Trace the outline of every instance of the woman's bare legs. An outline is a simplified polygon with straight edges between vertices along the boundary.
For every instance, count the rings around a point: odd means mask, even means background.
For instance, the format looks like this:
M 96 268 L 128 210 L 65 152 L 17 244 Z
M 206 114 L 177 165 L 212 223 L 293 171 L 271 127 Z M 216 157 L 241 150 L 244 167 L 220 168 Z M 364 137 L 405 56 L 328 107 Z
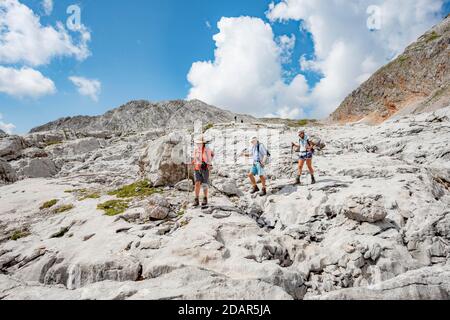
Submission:
M 308 168 L 311 175 L 314 176 L 314 169 L 312 163 L 312 159 L 308 159 L 306 162 Z
M 314 173 L 314 169 L 312 163 L 312 159 L 308 159 L 306 162 L 310 173 L 311 175 L 312 182 L 310 183 L 315 184 L 316 182 Z

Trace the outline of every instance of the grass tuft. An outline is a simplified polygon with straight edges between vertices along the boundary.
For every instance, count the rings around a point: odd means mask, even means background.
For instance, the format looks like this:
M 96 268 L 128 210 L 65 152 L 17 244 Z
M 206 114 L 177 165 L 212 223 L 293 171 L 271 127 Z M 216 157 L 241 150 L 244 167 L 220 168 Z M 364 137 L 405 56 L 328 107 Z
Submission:
M 115 216 L 123 213 L 127 210 L 129 206 L 127 201 L 121 200 L 111 200 L 104 203 L 98 204 L 97 209 L 105 211 L 105 215 L 110 216 Z
M 203 129 L 203 132 L 209 131 L 208 130 L 213 128 L 214 126 L 214 124 L 210 123 L 206 125 L 205 125 Z
M 14 231 L 10 238 L 10 240 L 16 241 L 22 238 L 23 238 L 27 237 L 32 234 L 26 229 L 21 229 L 23 230 L 18 230 Z
M 437 31 L 435 31 L 431 32 L 425 39 L 425 42 L 428 43 L 433 41 L 441 37 L 440 35 L 435 32 Z
M 48 209 L 54 206 L 58 203 L 59 200 L 55 199 L 48 201 L 41 205 L 40 210 Z
M 161 193 L 162 190 L 151 187 L 148 181 L 144 180 L 145 181 L 140 181 L 132 184 L 124 186 L 116 190 L 109 192 L 108 195 L 115 196 L 119 198 L 125 198 L 144 197 L 152 195 L 157 193 Z
M 62 213 L 72 210 L 74 207 L 74 205 L 70 204 L 66 205 L 63 205 L 55 209 L 54 212 L 56 214 Z

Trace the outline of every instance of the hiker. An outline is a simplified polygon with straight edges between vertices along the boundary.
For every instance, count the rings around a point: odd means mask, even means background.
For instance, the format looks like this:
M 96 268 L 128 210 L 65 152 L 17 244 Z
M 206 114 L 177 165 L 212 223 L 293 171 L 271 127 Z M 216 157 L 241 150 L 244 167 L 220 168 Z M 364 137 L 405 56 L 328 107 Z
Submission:
M 194 207 L 198 207 L 200 204 L 199 200 L 201 188 L 203 187 L 203 193 L 204 195 L 202 203 L 202 207 L 208 206 L 208 197 L 209 179 L 210 171 L 212 167 L 212 161 L 214 157 L 214 152 L 207 146 L 208 142 L 201 136 L 195 140 L 195 144 L 192 163 L 194 167 L 195 193 Z
M 308 136 L 306 135 L 304 130 L 299 130 L 298 133 L 299 139 L 299 143 L 292 143 L 292 147 L 297 149 L 299 152 L 298 171 L 298 175 L 296 179 L 296 184 L 299 185 L 301 184 L 301 178 L 305 161 L 311 175 L 312 182 L 310 183 L 314 184 L 316 183 L 312 161 L 314 153 L 314 144 L 310 140 Z
M 269 153 L 263 144 L 259 142 L 257 137 L 253 137 L 250 141 L 252 145 L 252 149 L 251 154 L 247 152 L 246 154 L 244 151 L 244 156 L 249 157 L 253 157 L 253 165 L 251 171 L 248 175 L 252 185 L 252 189 L 251 194 L 254 194 L 261 190 L 257 187 L 255 176 L 259 176 L 262 184 L 262 189 L 259 195 L 264 197 L 267 193 L 266 184 L 265 169 L 265 165 L 269 157 Z

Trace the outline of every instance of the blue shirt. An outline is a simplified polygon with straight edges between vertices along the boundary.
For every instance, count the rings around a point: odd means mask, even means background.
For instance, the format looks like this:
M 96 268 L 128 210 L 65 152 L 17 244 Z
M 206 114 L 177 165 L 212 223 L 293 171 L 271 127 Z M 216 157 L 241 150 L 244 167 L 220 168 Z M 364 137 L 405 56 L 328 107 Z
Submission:
M 259 153 L 258 150 L 258 144 L 252 147 L 252 150 L 253 160 L 256 164 L 256 162 L 261 162 L 267 154 L 267 150 L 263 144 L 259 143 Z

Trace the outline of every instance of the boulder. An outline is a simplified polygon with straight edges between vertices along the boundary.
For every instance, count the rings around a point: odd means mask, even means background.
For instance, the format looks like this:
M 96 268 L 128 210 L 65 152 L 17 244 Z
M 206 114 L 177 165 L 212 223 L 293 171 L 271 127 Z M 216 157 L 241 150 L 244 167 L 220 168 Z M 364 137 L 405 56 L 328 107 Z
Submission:
M 7 137 L 0 140 L 0 157 L 8 161 L 15 160 L 21 157 L 21 151 L 27 147 L 26 143 L 21 137 L 17 136 L 7 136 Z
M 184 135 L 180 133 L 172 133 L 172 134 L 162 137 L 151 143 L 147 146 L 141 155 L 139 162 L 141 173 L 144 177 L 152 183 L 154 187 L 163 186 L 174 185 L 187 178 L 187 168 L 186 164 L 187 154 L 186 147 L 189 143 Z
M 377 222 L 382 221 L 386 218 L 387 212 L 383 202 L 382 203 L 383 197 L 380 195 L 371 195 L 367 196 L 352 196 L 348 198 L 344 201 L 345 204 L 340 208 L 340 213 L 344 215 L 348 218 L 360 222 L 366 222 L 373 223 Z
M 150 198 L 145 208 L 145 211 L 142 217 L 144 219 L 148 219 L 150 218 L 158 220 L 162 220 L 166 219 L 170 212 L 170 205 L 168 201 L 166 199 L 159 195 L 155 195 Z
M 181 181 L 175 185 L 175 188 L 180 191 L 186 191 L 184 192 L 193 191 L 193 184 L 192 180 L 188 179 Z
M 33 159 L 26 159 L 18 161 L 15 165 L 17 167 L 17 173 L 19 177 L 30 178 L 46 178 L 51 177 L 57 174 L 59 170 L 58 169 L 53 161 L 49 158 L 35 158 Z
M 228 196 L 241 196 L 243 195 L 242 191 L 238 188 L 236 184 L 236 180 L 228 179 L 215 179 L 212 181 L 212 185 L 220 192 Z
M 17 177 L 16 173 L 13 168 L 12 168 L 8 162 L 0 158 L 0 184 L 7 183 L 12 183 L 17 181 Z

